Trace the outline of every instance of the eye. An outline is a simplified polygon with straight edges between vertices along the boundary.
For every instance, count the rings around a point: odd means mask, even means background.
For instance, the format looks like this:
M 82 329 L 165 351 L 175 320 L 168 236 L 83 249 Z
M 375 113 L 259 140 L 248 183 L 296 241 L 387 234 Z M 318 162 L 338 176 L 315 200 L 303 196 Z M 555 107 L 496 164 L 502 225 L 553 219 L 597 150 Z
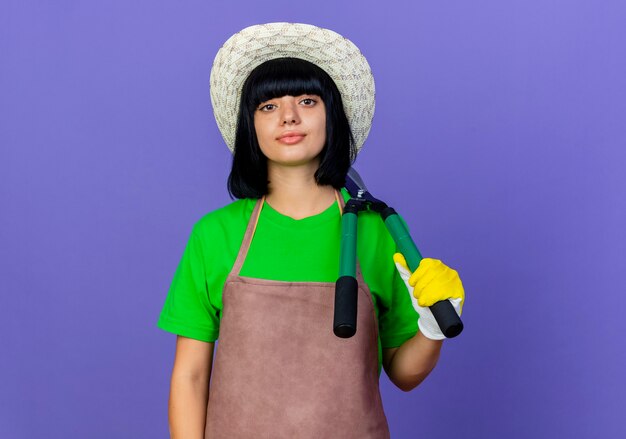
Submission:
M 301 100 L 300 103 L 306 106 L 312 106 L 316 104 L 317 102 L 315 99 L 311 98 L 305 98 Z
M 268 104 L 264 104 L 260 105 L 257 109 L 258 111 L 267 112 L 275 109 L 277 105 L 269 103 Z

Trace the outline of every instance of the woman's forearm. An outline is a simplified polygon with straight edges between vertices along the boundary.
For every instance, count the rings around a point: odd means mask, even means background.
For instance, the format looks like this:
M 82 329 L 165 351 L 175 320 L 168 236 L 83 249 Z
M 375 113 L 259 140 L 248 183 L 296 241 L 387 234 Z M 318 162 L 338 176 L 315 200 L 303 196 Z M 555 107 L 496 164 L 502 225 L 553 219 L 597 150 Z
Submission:
M 169 406 L 169 414 L 170 434 L 173 439 L 203 439 L 204 435 L 209 391 L 209 383 L 212 367 L 214 344 L 196 340 L 182 336 L 177 336 L 176 353 L 171 379 Z
M 169 404 L 169 414 L 170 434 L 172 439 L 204 439 L 207 404 L 208 400 L 208 379 L 199 378 L 195 378 L 182 374 L 180 375 L 172 374 Z
M 433 369 L 438 361 L 443 341 L 432 340 L 427 338 L 418 332 L 415 336 L 405 342 L 398 348 L 394 350 L 387 362 L 385 369 L 387 374 L 392 382 L 403 391 L 407 391 L 411 390 L 421 383 L 429 374 Z

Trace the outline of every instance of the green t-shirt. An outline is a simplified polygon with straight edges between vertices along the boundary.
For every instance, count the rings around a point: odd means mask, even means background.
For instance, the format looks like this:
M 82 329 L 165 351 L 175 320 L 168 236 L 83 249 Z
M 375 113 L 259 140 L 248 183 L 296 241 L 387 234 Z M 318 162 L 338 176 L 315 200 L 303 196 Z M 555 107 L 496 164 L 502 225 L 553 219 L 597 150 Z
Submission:
M 195 224 L 172 283 L 158 322 L 159 327 L 169 332 L 207 342 L 218 340 L 222 303 L 222 291 L 224 283 L 233 266 L 255 203 L 256 199 L 242 199 L 207 214 Z M 240 274 L 247 277 L 286 281 L 335 282 L 338 276 L 341 222 L 339 209 L 336 202 L 322 213 L 298 220 L 282 215 L 266 203 L 262 210 L 250 248 Z M 379 324 L 379 367 L 381 359 L 381 349 L 399 346 L 417 332 L 417 315 L 413 308 L 405 286 L 396 269 L 392 257 L 397 248 L 379 215 L 373 212 L 361 212 L 358 216 L 357 255 L 365 281 L 371 292 Z M 346 200 L 349 196 L 344 189 L 342 194 Z

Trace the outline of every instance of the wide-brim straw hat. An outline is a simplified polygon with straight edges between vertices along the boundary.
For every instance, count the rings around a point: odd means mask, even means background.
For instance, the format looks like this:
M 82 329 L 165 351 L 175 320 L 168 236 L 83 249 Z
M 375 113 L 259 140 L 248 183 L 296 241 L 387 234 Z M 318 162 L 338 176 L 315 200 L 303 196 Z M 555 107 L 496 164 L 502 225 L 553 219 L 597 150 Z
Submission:
M 229 149 L 234 151 L 235 137 L 243 84 L 253 69 L 269 60 L 286 57 L 298 58 L 314 63 L 325 71 L 334 81 L 341 95 L 344 109 L 350 125 L 357 151 L 362 147 L 370 131 L 375 105 L 375 89 L 373 76 L 369 64 L 356 45 L 344 37 L 333 31 L 308 24 L 290 23 L 268 23 L 248 27 L 230 37 L 218 52 L 213 63 L 210 78 L 210 91 L 212 104 L 218 127 Z

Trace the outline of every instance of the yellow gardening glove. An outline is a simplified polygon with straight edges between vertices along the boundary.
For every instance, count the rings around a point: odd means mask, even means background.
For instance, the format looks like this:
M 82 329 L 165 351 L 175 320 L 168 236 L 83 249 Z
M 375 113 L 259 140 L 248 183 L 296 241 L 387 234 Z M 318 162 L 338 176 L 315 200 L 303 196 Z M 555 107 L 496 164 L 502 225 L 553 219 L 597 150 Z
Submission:
M 439 260 L 427 258 L 422 259 L 416 271 L 411 273 L 404 257 L 401 253 L 397 253 L 393 256 L 396 267 L 408 290 L 414 307 L 419 315 L 418 324 L 420 331 L 428 338 L 435 340 L 440 340 L 445 338 L 429 308 L 434 304 L 439 301 L 448 299 L 460 317 L 465 296 L 463 286 L 457 272 L 444 264 Z

